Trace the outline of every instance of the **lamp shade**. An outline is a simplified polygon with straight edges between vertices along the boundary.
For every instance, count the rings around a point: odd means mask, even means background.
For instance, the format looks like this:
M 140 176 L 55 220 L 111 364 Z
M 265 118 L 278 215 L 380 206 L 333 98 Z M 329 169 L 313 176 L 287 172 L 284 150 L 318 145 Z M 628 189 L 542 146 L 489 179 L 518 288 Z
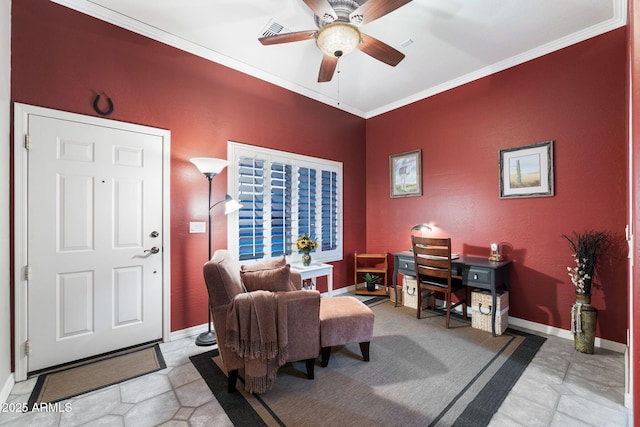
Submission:
M 200 172 L 206 175 L 209 174 L 218 175 L 228 164 L 227 160 L 215 158 L 198 157 L 196 158 L 191 158 L 190 161 L 198 168 Z
M 224 214 L 227 215 L 234 212 L 239 210 L 243 206 L 240 203 L 227 194 L 225 197 L 225 210 Z
M 318 47 L 325 55 L 333 57 L 339 57 L 347 55 L 355 49 L 361 40 L 361 34 L 358 28 L 351 24 L 340 22 L 335 22 L 320 29 L 316 37 L 316 43 Z
M 418 224 L 414 226 L 413 226 L 411 230 L 412 231 L 418 231 L 423 232 L 428 231 L 432 231 L 432 229 L 429 225 L 425 224 Z

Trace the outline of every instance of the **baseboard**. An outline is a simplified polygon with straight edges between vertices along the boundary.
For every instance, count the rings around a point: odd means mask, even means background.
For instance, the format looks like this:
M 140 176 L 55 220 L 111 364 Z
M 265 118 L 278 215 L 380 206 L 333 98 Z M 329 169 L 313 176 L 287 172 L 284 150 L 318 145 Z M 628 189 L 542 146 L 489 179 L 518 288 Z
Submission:
M 573 340 L 573 334 L 570 330 L 566 330 L 514 317 L 509 316 L 508 321 L 509 326 L 518 329 L 520 328 L 555 336 L 569 340 Z M 603 339 L 596 337 L 594 344 L 597 347 L 621 353 L 625 353 L 627 349 L 626 344 Z M 354 285 L 334 290 L 332 294 L 335 295 L 355 291 L 355 287 Z M 454 309 L 461 313 L 462 311 L 460 306 Z
M 184 338 L 192 337 L 208 331 L 208 324 L 203 324 L 176 331 L 171 332 L 170 337 L 171 341 L 173 341 Z
M 629 409 L 632 409 L 633 407 L 633 398 L 631 394 L 629 393 L 625 393 L 624 396 L 624 406 Z
M 571 331 L 542 324 L 510 316 L 509 315 L 508 322 L 509 326 L 518 329 L 527 329 L 535 332 L 539 332 L 573 341 L 573 335 Z M 171 341 L 197 335 L 198 334 L 207 331 L 207 324 L 204 324 L 177 331 L 171 332 Z M 620 343 L 596 337 L 594 345 L 597 347 L 621 353 L 625 352 L 627 347 L 624 343 Z M 355 286 L 353 285 L 337 289 L 332 291 L 332 296 L 355 292 Z M 328 297 L 328 292 L 320 294 L 324 297 Z M 459 306 L 454 309 L 461 311 Z
M 355 285 L 350 285 L 352 286 L 349 286 L 333 290 L 332 291 L 332 296 L 348 293 L 355 293 Z M 328 293 L 322 293 L 321 295 L 322 297 L 327 296 L 328 296 Z
M 566 330 L 530 321 L 509 316 L 508 321 L 509 326 L 518 329 L 520 328 L 542 333 L 570 340 L 573 340 L 573 334 L 570 330 Z M 621 353 L 626 351 L 627 347 L 624 343 L 620 343 L 596 337 L 594 344 L 597 347 Z
M 5 381 L 0 392 L 0 403 L 5 403 L 7 400 L 15 384 L 14 376 L 11 372 L 8 377 Z

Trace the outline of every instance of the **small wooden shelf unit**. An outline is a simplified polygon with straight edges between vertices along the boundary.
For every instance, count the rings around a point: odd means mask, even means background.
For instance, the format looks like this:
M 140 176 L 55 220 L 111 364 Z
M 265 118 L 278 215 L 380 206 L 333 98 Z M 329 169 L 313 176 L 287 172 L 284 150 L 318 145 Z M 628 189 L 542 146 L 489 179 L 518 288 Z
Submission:
M 370 254 L 358 253 L 354 253 L 354 276 L 355 290 L 357 295 L 387 295 L 388 285 L 388 268 L 387 253 Z M 364 279 L 366 273 L 374 274 L 380 276 L 379 281 L 375 291 L 368 291 Z

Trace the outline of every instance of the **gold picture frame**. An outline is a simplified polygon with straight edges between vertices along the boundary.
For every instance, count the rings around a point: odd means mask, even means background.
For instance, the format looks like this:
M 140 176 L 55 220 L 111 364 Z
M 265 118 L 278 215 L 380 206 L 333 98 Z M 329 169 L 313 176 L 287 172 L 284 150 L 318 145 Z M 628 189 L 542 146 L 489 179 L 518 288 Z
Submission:
M 500 150 L 500 198 L 545 197 L 554 195 L 553 140 L 538 143 Z
M 421 149 L 401 153 L 390 156 L 390 198 L 418 196 L 422 196 L 421 161 Z

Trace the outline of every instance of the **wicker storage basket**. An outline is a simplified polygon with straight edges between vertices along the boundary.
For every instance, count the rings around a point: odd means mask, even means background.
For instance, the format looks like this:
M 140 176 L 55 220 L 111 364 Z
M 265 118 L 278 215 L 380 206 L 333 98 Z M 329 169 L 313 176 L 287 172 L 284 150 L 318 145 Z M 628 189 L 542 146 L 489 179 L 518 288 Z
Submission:
M 400 283 L 396 285 L 397 291 L 398 301 L 398 305 L 402 305 L 403 297 L 403 287 Z M 390 301 L 395 303 L 396 301 L 396 292 L 393 287 L 394 286 L 390 286 L 389 289 L 389 293 Z
M 471 295 L 472 321 L 472 327 L 488 332 L 492 332 L 491 323 L 492 313 L 494 309 L 492 306 L 492 296 L 490 291 L 482 290 L 474 290 Z M 495 331 L 496 335 L 500 335 L 507 329 L 508 323 L 509 295 L 507 291 L 498 291 L 496 294 L 496 304 Z
M 417 308 L 418 297 L 417 292 L 417 282 L 415 277 L 409 276 L 404 276 L 402 290 L 403 290 L 402 301 L 403 305 L 409 307 L 413 308 Z

